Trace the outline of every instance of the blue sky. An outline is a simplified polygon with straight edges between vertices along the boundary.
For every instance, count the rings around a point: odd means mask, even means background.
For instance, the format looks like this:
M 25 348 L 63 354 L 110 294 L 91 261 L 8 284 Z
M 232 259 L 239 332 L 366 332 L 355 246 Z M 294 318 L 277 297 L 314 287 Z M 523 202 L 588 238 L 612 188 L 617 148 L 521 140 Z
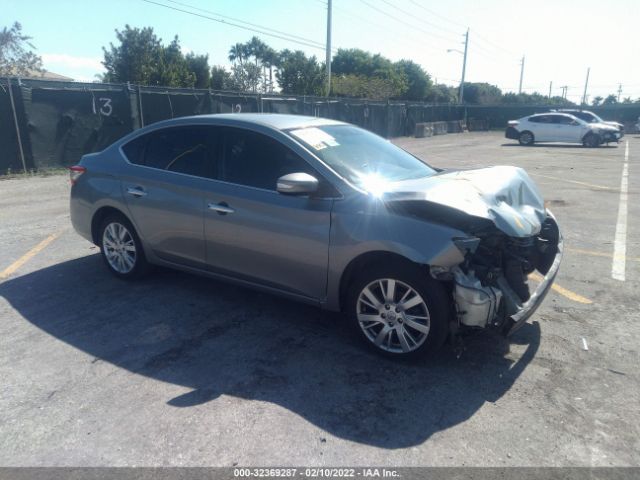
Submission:
M 461 71 L 462 56 L 455 52 L 447 53 L 446 49 L 461 48 L 462 36 L 467 25 L 471 28 L 467 77 L 467 81 L 487 81 L 507 90 L 518 90 L 520 57 L 526 55 L 523 90 L 548 92 L 549 82 L 553 80 L 554 94 L 560 94 L 560 86 L 569 85 L 568 97 L 575 101 L 581 98 L 587 67 L 591 67 L 589 97 L 614 93 L 622 82 L 622 96 L 640 97 L 640 0 L 536 0 L 528 2 L 512 0 L 454 0 L 440 1 L 414 0 L 334 0 L 333 46 L 346 48 L 355 47 L 382 54 L 392 59 L 409 58 L 419 63 L 440 82 L 457 86 Z M 255 33 L 172 10 L 138 0 L 84 1 L 60 0 L 0 0 L 4 22 L 20 21 L 33 40 L 48 69 L 81 80 L 92 80 L 95 73 L 101 72 L 102 47 L 115 39 L 114 29 L 121 28 L 127 23 L 133 26 L 151 26 L 167 42 L 177 33 L 185 51 L 209 54 L 211 64 L 228 65 L 227 53 L 231 44 L 248 40 Z M 323 0 L 175 0 L 185 4 L 324 43 L 326 31 L 326 8 Z M 301 49 L 324 59 L 324 51 L 260 34 L 256 34 L 274 48 Z M 189 9 L 167 0 L 153 0 L 176 8 Z

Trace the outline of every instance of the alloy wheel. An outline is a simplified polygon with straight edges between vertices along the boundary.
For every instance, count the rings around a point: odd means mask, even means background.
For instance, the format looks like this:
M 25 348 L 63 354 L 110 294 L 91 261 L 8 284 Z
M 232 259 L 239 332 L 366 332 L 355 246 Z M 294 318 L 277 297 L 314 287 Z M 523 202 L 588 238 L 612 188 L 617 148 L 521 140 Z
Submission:
M 126 274 L 131 272 L 135 266 L 137 258 L 137 253 L 134 239 L 132 235 L 126 227 L 120 223 L 113 222 L 108 224 L 103 233 L 102 242 L 103 251 L 109 265 L 112 269 L 121 274 Z
M 422 345 L 428 337 L 430 329 L 430 315 L 425 301 L 417 291 L 407 284 L 398 280 L 389 278 L 375 280 L 363 288 L 358 297 L 356 305 L 356 315 L 360 327 L 368 339 L 377 347 L 385 351 L 393 353 L 409 353 L 414 351 Z

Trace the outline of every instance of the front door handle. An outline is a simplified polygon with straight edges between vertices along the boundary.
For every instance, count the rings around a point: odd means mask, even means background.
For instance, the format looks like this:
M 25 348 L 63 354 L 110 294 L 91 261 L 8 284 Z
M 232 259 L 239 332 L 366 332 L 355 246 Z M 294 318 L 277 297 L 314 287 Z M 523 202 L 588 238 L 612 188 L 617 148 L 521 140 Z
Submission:
M 218 214 L 223 215 L 230 214 L 235 212 L 235 210 L 229 206 L 226 202 L 221 202 L 217 204 L 211 204 L 213 203 L 208 204 L 209 211 L 210 210 L 212 210 L 217 212 Z
M 138 186 L 139 187 L 131 187 L 127 189 L 127 193 L 136 197 L 142 197 L 147 195 L 147 193 L 143 188 Z

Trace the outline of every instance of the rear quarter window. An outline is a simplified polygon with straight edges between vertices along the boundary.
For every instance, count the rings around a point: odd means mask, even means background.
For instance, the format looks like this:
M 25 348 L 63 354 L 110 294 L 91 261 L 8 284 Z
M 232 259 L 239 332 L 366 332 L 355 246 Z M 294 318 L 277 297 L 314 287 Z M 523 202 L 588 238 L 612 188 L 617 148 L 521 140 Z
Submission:
M 143 135 L 143 136 L 135 138 L 135 139 L 125 144 L 122 148 L 122 150 L 127 160 L 131 163 L 139 165 L 144 165 L 144 151 L 147 140 L 147 135 Z

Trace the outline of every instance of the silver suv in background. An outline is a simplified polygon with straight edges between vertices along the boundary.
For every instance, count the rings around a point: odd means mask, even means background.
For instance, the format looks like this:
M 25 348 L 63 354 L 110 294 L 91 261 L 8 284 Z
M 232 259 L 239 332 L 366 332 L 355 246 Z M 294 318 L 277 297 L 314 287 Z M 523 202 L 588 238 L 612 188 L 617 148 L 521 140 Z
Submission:
M 618 141 L 622 135 L 616 127 L 598 123 L 588 123 L 568 113 L 561 113 L 553 112 L 532 115 L 516 120 L 509 121 L 505 134 L 506 138 L 518 140 L 521 145 L 530 146 L 537 142 L 545 142 L 580 143 L 587 147 L 597 147 L 603 143 Z
M 604 120 L 596 114 L 592 112 L 587 110 L 571 109 L 559 109 L 557 110 L 550 110 L 553 112 L 567 113 L 572 115 L 588 123 L 595 123 L 607 125 L 617 128 L 621 134 L 621 137 L 624 136 L 624 125 L 621 123 L 613 121 L 608 121 Z
M 71 167 L 71 221 L 79 234 L 99 246 L 106 266 L 118 279 L 142 278 L 152 264 L 185 270 L 310 303 L 332 311 L 342 311 L 362 340 L 377 351 L 394 356 L 413 356 L 437 350 L 449 335 L 464 329 L 497 329 L 508 335 L 516 330 L 536 311 L 555 279 L 562 256 L 562 238 L 557 224 L 530 177 L 520 167 L 496 167 L 462 171 L 445 171 L 434 168 L 389 142 L 365 130 L 333 120 L 299 116 L 263 114 L 229 114 L 178 118 L 154 124 L 128 135 L 100 153 L 85 155 L 78 165 Z M 539 284 L 530 287 L 527 276 L 536 269 L 543 277 Z

